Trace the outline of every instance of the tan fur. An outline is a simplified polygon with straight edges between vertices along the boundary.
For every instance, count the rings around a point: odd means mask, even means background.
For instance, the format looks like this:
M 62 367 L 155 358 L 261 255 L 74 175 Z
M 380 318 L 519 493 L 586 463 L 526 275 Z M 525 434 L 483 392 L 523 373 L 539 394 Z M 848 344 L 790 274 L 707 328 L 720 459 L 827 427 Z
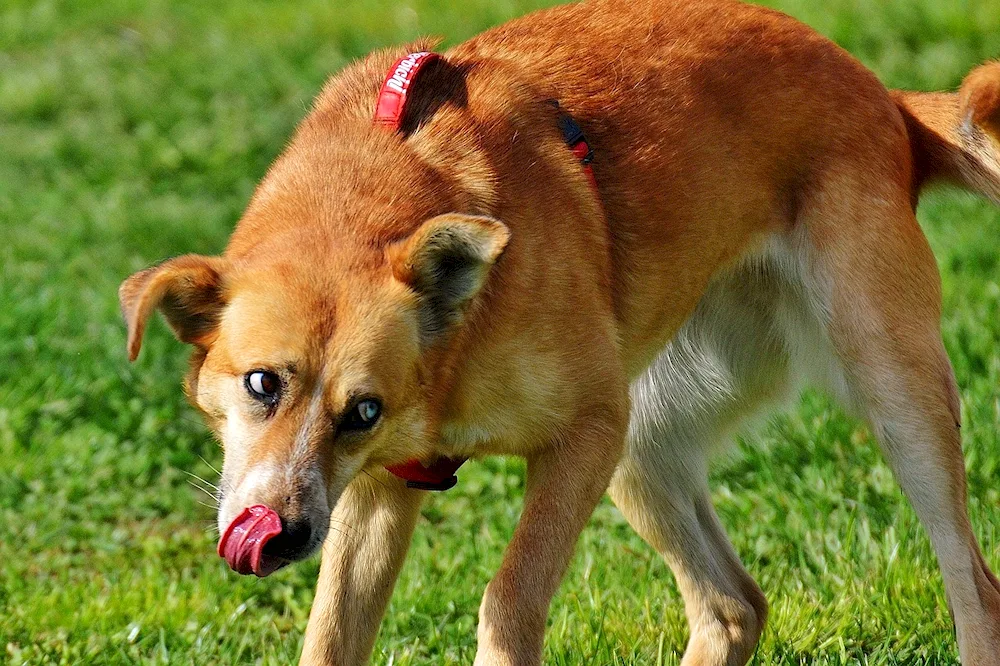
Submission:
M 956 384 L 939 336 L 940 288 L 934 259 L 912 212 L 923 186 L 938 180 L 958 184 L 1000 201 L 1000 68 L 994 62 L 972 72 L 958 94 L 889 92 L 851 56 L 800 23 L 772 10 L 720 0 L 593 0 L 532 14 L 456 46 L 421 76 L 398 135 L 371 124 L 378 87 L 402 48 L 377 52 L 333 77 L 253 197 L 222 258 L 181 257 L 129 278 L 120 290 L 134 359 L 146 320 L 158 305 L 181 339 L 196 346 L 188 388 L 226 448 L 220 527 L 249 503 L 265 502 L 285 518 L 311 522 L 316 536 L 302 555 L 318 548 L 331 518 L 349 527 L 329 531 L 302 664 L 364 664 L 413 529 L 422 496 L 380 468 L 414 458 L 514 454 L 528 459 L 528 489 L 520 524 L 481 605 L 476 666 L 539 664 L 548 605 L 593 506 L 607 489 L 634 526 L 673 566 L 693 631 L 683 664 L 743 664 L 753 652 L 767 615 L 767 600 L 739 562 L 710 505 L 706 475 L 708 452 L 744 419 L 793 389 L 800 374 L 828 389 L 872 423 L 890 463 L 929 532 L 943 571 L 964 664 L 1000 666 L 1000 587 L 980 553 L 967 518 Z M 552 99 L 581 123 L 595 152 L 596 195 L 559 133 Z M 361 395 L 381 399 L 385 415 L 368 433 L 342 433 L 336 425 Z M 242 379 L 259 368 L 277 373 L 285 387 L 273 411 L 253 402 Z

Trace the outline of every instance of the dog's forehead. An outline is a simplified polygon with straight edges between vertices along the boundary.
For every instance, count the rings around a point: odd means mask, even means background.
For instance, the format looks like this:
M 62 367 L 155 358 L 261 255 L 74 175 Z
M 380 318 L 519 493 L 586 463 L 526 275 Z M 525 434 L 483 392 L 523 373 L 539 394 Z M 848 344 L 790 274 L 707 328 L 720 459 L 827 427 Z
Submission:
M 416 356 L 419 344 L 412 293 L 387 273 L 359 270 L 335 270 L 331 265 L 310 267 L 303 261 L 294 266 L 275 264 L 256 270 L 242 270 L 229 284 L 229 303 L 222 316 L 219 341 L 227 348 L 228 356 L 238 365 L 268 367 L 296 366 L 310 372 L 321 372 L 339 384 L 359 386 L 377 377 L 387 380 L 399 371 L 396 366 Z
M 328 348 L 328 360 L 348 380 L 354 375 L 358 376 L 374 374 L 383 377 L 391 377 L 399 364 L 415 357 L 419 350 L 419 339 L 413 297 L 400 283 L 390 280 L 378 286 L 355 282 L 352 288 L 341 291 L 336 307 L 338 314 L 338 331 Z
M 220 337 L 234 353 L 244 356 L 259 357 L 262 362 L 277 354 L 289 357 L 301 357 L 318 336 L 329 336 L 336 324 L 336 283 L 320 284 L 318 279 L 310 279 L 307 268 L 290 259 L 242 267 L 229 277 L 227 287 L 228 304 L 223 313 L 220 325 Z
M 277 367 L 295 363 L 307 353 L 310 339 L 316 336 L 316 324 L 310 315 L 310 308 L 303 308 L 294 297 L 266 285 L 257 288 L 235 291 L 223 315 L 220 324 L 220 339 L 233 355 L 262 366 Z

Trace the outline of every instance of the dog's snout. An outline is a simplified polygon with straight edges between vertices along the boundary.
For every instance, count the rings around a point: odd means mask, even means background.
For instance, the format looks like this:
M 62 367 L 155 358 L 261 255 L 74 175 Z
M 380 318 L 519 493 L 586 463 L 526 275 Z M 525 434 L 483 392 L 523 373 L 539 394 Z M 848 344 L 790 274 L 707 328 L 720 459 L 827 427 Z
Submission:
M 281 466 L 262 464 L 250 469 L 223 499 L 219 513 L 220 533 L 224 535 L 219 547 L 219 553 L 227 558 L 233 568 L 242 573 L 251 572 L 261 575 L 292 562 L 304 560 L 314 553 L 323 540 L 328 528 L 330 511 L 326 496 L 326 488 L 319 473 L 309 469 L 292 473 Z
M 288 560 L 295 560 L 300 559 L 309 554 L 313 533 L 312 523 L 305 519 L 291 520 L 281 517 L 281 532 L 266 543 L 263 552 L 268 555 Z

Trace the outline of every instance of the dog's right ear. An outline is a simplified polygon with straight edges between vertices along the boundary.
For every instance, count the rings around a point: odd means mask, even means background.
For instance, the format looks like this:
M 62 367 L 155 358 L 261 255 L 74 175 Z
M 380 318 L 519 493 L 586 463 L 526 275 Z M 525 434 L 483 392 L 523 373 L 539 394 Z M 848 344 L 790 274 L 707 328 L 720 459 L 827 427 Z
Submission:
M 389 247 L 388 253 L 394 276 L 415 290 L 420 296 L 420 328 L 423 341 L 428 342 L 460 320 L 466 307 L 484 286 L 488 273 L 508 244 L 510 233 L 507 227 L 499 221 L 488 217 L 452 213 L 438 216 L 425 222 L 408 238 Z
M 224 302 L 223 291 L 223 259 L 190 254 L 178 257 L 134 274 L 123 282 L 119 290 L 121 309 L 128 328 L 127 350 L 130 361 L 134 361 L 139 353 L 146 324 L 155 309 L 160 309 L 179 341 L 204 347 L 214 334 Z

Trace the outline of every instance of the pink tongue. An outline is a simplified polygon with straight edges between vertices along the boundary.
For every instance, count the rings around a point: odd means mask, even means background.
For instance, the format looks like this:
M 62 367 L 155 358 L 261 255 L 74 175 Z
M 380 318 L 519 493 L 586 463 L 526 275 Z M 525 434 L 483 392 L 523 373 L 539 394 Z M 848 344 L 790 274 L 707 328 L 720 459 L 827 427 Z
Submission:
M 269 540 L 282 532 L 281 522 L 277 513 L 263 505 L 255 505 L 243 510 L 229 525 L 220 539 L 217 550 L 218 554 L 225 559 L 233 570 L 244 575 L 253 574 L 264 578 L 288 562 L 280 558 L 263 554 L 264 546 Z

